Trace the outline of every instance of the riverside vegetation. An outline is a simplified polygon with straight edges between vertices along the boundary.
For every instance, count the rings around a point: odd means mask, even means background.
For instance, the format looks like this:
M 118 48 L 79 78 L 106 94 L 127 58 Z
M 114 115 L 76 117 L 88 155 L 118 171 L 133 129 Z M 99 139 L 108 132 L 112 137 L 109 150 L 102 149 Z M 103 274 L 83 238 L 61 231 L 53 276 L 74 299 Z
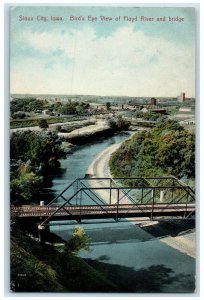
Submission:
M 24 132 L 16 132 L 11 135 L 10 148 L 11 167 L 10 178 L 10 191 L 11 203 L 25 204 L 29 204 L 39 191 L 44 179 L 46 178 L 46 174 L 60 166 L 59 159 L 66 157 L 65 156 L 65 152 L 62 147 L 62 141 L 57 134 L 49 132 L 36 132 L 26 131 Z
M 122 144 L 120 148 L 112 155 L 110 162 L 110 169 L 114 177 L 144 177 L 173 175 L 179 178 L 194 179 L 195 177 L 195 134 L 191 133 L 187 131 L 175 121 L 168 120 L 160 122 L 150 131 L 142 131 L 136 134 L 130 139 Z

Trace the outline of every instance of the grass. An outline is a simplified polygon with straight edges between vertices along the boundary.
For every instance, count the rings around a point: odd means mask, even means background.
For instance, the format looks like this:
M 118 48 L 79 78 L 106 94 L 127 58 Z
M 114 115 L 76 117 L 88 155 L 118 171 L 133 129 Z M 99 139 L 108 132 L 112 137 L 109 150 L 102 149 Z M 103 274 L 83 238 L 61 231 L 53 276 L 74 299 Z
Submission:
M 11 129 L 29 127 L 38 126 L 40 118 L 30 118 L 30 119 L 16 120 L 11 120 L 10 123 L 10 127 Z M 86 117 L 82 116 L 76 116 L 74 117 L 56 117 L 46 118 L 48 124 L 63 123 L 67 122 L 71 122 L 81 120 L 79 121 L 86 120 Z
M 102 272 L 97 270 L 82 259 L 74 255 L 57 251 L 52 245 L 42 244 L 32 239 L 23 231 L 16 229 L 12 231 L 11 238 L 10 259 L 11 257 L 11 290 L 15 292 L 114 292 L 118 291 L 117 283 L 115 284 L 108 279 L 106 277 Z

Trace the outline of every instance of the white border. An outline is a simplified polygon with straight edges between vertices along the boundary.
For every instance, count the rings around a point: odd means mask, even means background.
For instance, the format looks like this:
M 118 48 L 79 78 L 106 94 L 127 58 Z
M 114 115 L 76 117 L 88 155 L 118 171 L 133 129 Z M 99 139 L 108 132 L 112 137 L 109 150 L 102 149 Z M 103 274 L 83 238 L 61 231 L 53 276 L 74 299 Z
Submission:
M 6 43 L 4 43 L 4 28 L 4 17 L 4 5 L 52 5 L 56 6 L 65 5 L 80 6 L 78 5 L 101 6 L 115 6 L 119 5 L 124 6 L 131 6 L 135 5 L 140 6 L 196 6 L 200 4 L 200 24 L 201 32 L 204 27 L 203 14 L 203 9 L 204 5 L 201 1 L 187 0 L 178 2 L 177 0 L 165 2 L 160 0 L 156 1 L 149 0 L 139 1 L 129 0 L 128 2 L 112 0 L 113 1 L 104 0 L 103 2 L 82 0 L 76 3 L 74 0 L 62 1 L 60 2 L 44 0 L 43 3 L 39 0 L 33 1 L 8 1 L 0 2 L 0 28 L 1 50 L 0 65 L 2 70 L 1 74 L 0 89 L 1 93 L 0 126 L 2 141 L 5 144 L 0 147 L 1 160 L 0 169 L 1 186 L 4 190 L 0 202 L 0 210 L 1 214 L 0 221 L 0 231 L 2 238 L 4 235 L 4 241 L 8 243 L 8 229 L 3 228 L 8 226 L 7 213 L 4 221 L 4 204 L 8 198 L 8 176 L 9 172 L 8 167 L 8 144 L 9 136 L 7 120 L 8 112 L 8 106 L 5 105 L 5 99 L 8 99 L 8 73 L 6 69 L 8 70 L 8 46 L 5 47 L 6 52 L 3 45 L 8 44 L 8 35 L 6 34 L 5 39 Z M 15 297 L 21 299 L 22 297 L 30 299 L 35 299 L 36 297 L 44 299 L 44 297 L 52 297 L 57 300 L 60 297 L 71 297 L 80 299 L 86 297 L 98 297 L 107 299 L 115 297 L 125 298 L 129 296 L 136 298 L 148 299 L 150 297 L 158 297 L 163 299 L 167 297 L 182 298 L 197 297 L 201 298 L 204 294 L 204 289 L 202 285 L 203 280 L 202 275 L 202 271 L 203 261 L 202 257 L 204 252 L 202 240 L 201 239 L 200 248 L 201 255 L 197 254 L 197 275 L 200 279 L 201 284 L 200 289 L 195 295 L 173 295 L 151 294 L 143 296 L 135 294 L 126 295 L 120 294 L 115 295 L 111 293 L 111 297 L 98 294 L 83 294 L 83 296 L 78 294 L 57 294 L 57 297 L 53 297 L 55 294 L 32 294 L 28 297 L 29 294 L 5 294 L 4 277 L 5 274 L 3 269 L 4 261 L 8 262 L 8 248 L 5 244 L 4 255 L 0 255 L 1 276 L 0 281 L 0 297 L 9 299 Z M 198 123 L 201 125 L 197 125 L 197 156 L 196 160 L 197 166 L 197 181 L 198 185 L 197 190 L 197 195 L 200 195 L 201 202 L 200 205 L 201 213 L 203 207 L 202 200 L 204 184 L 202 184 L 202 172 L 203 160 L 200 154 L 204 152 L 201 136 L 203 127 L 203 118 L 202 114 L 203 110 L 203 95 L 202 82 L 199 87 L 199 77 L 203 80 L 203 61 L 202 56 L 199 62 L 199 47 L 201 55 L 203 52 L 203 37 L 200 36 L 200 48 L 197 44 L 197 82 L 196 97 L 200 96 L 200 105 L 197 104 L 197 114 L 196 118 Z M 200 219 L 197 215 L 197 240 L 198 249 L 199 247 L 199 226 L 201 231 L 203 226 L 202 215 L 200 215 Z M 197 41 L 199 41 L 200 32 L 198 31 Z M 6 61 L 5 66 L 5 74 L 2 67 Z M 201 182 L 199 183 L 199 177 Z

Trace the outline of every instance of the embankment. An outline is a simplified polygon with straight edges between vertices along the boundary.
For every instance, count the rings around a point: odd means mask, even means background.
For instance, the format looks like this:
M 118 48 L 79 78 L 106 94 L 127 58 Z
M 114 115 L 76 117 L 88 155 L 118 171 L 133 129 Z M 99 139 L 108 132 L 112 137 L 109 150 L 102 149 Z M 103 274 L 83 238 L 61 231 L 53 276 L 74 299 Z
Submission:
M 173 233 L 167 230 L 164 233 L 163 229 L 163 225 L 158 227 L 159 222 L 153 221 L 144 220 L 142 223 L 141 228 L 146 231 L 150 227 L 154 228 L 154 233 L 152 237 L 157 236 L 159 240 L 183 253 L 184 253 L 194 258 L 196 257 L 196 236 L 194 227 L 192 226 L 188 228 L 188 226 L 186 227 L 187 220 L 183 226 L 179 221 L 177 222 L 176 220 L 171 222 L 171 226 L 175 226 L 175 228 L 179 228 L 180 233 L 174 236 Z M 112 153 L 116 151 L 120 147 L 121 143 L 120 144 L 116 144 L 109 147 L 104 150 L 97 155 L 87 170 L 87 174 L 91 177 L 103 178 L 106 177 L 111 177 L 109 166 L 109 161 Z M 98 180 L 93 182 L 91 181 L 88 183 L 93 187 L 107 187 L 107 183 L 102 180 Z M 100 191 L 100 195 L 108 204 L 109 194 L 109 190 L 107 191 Z M 130 223 L 131 222 L 137 225 L 138 223 L 136 219 L 131 219 Z M 124 197 L 123 201 L 128 201 L 127 196 L 126 199 Z
M 63 136 L 65 140 L 72 144 L 79 145 L 83 145 L 83 144 L 98 140 L 99 138 L 112 136 L 114 132 L 109 128 L 103 128 L 96 130 L 94 130 L 95 125 L 91 126 L 93 125 L 87 127 L 92 127 L 90 131 L 83 131 L 79 129 L 80 130 L 75 130 L 70 133 L 59 133 L 59 136 Z

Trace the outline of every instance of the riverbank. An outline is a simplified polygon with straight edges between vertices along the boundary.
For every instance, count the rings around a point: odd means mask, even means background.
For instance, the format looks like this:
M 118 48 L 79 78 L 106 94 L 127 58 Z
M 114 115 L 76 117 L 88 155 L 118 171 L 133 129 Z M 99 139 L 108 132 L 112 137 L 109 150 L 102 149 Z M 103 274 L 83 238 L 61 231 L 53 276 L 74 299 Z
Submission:
M 55 130 L 57 126 L 66 127 L 74 127 L 78 129 L 79 126 L 85 128 L 89 126 L 91 122 L 92 123 L 94 123 L 97 121 L 94 119 L 89 118 L 91 119 L 87 120 L 89 119 L 85 120 L 73 121 L 61 122 L 57 123 L 49 124 L 49 128 L 47 130 L 48 131 L 52 130 L 51 131 Z M 46 130 L 38 126 L 30 126 L 28 127 L 10 128 L 10 133 L 16 132 L 19 131 L 28 131 L 28 130 L 32 131 L 36 131 L 38 132 Z M 91 124 L 96 127 L 99 125 L 100 121 L 98 121 L 96 125 Z M 64 134 L 63 132 L 62 135 Z
M 182 227 L 179 235 L 175 236 L 168 235 L 168 231 L 162 234 L 162 226 L 155 226 L 157 222 L 147 221 L 143 222 L 145 223 L 140 223 L 142 229 L 146 231 L 147 226 L 153 226 L 155 231 L 153 235 L 157 236 L 160 241 L 179 251 L 188 255 L 194 258 L 196 257 L 196 236 L 194 228 L 187 229 L 185 228 L 182 233 Z M 87 173 L 89 177 L 96 177 L 100 178 L 107 177 L 111 177 L 109 166 L 109 161 L 112 153 L 116 151 L 120 147 L 121 143 L 110 146 L 98 154 L 92 162 L 88 169 L 87 168 Z M 100 186 L 105 188 L 106 184 L 102 181 L 98 180 L 90 183 L 92 187 Z M 108 202 L 109 196 L 109 191 L 100 191 L 100 195 L 103 199 L 107 199 L 106 202 Z M 136 225 L 138 224 L 137 220 L 132 220 L 130 221 Z M 176 221 L 171 221 L 171 223 L 178 222 Z M 123 200 L 128 202 L 128 199 Z M 175 226 L 179 227 L 177 224 Z
M 49 129 L 48 127 L 45 132 L 54 132 L 66 142 L 71 143 L 69 144 L 73 144 L 68 147 L 68 152 L 69 152 L 72 145 L 83 145 L 90 142 L 96 141 L 101 138 L 113 136 L 112 135 L 116 132 L 112 129 L 111 129 L 106 120 L 101 119 L 99 120 L 87 120 L 79 122 L 80 121 L 75 121 L 67 123 L 58 123 L 49 125 Z M 20 131 L 25 131 L 44 132 L 46 130 L 42 128 L 41 129 L 38 125 L 33 127 L 29 127 L 13 129 L 10 129 L 10 134 Z M 57 130 L 57 126 L 58 126 L 62 127 L 62 131 L 64 132 L 58 132 Z
M 107 177 L 111 177 L 110 168 L 109 170 L 108 163 L 109 161 L 112 153 L 114 152 L 120 147 L 121 143 L 119 143 L 110 146 L 98 154 L 92 162 L 87 171 L 87 174 L 91 177 L 100 177 L 98 178 Z

